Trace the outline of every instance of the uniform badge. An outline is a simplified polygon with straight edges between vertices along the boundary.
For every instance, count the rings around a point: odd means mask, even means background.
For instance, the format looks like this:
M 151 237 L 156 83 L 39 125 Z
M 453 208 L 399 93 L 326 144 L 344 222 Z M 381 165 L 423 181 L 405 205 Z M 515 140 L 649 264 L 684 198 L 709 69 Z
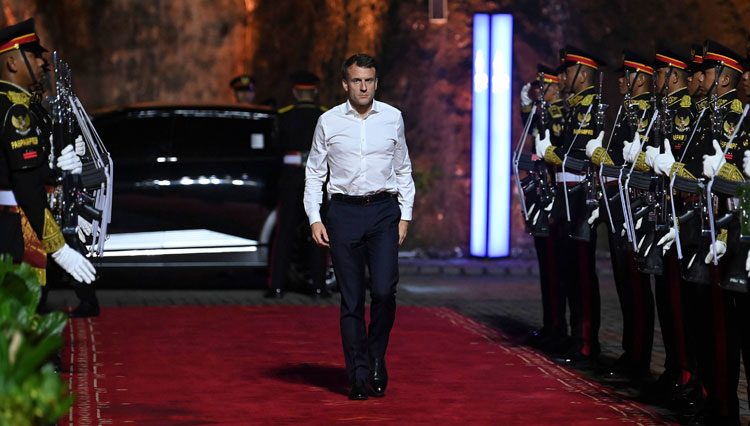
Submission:
M 16 130 L 19 135 L 24 136 L 29 133 L 30 129 L 31 119 L 30 121 L 30 117 L 27 113 L 26 116 L 12 116 L 12 123 Z
M 676 116 L 675 119 L 675 125 L 676 130 L 680 132 L 684 132 L 688 130 L 689 128 L 690 122 L 690 118 L 686 116 L 684 117 Z
M 555 136 L 560 136 L 561 132 L 561 127 L 563 127 L 559 124 L 553 124 L 552 127 L 552 131 Z
M 638 127 L 637 132 L 639 133 L 643 133 L 647 130 L 649 122 L 649 119 L 640 119 L 638 123 Z
M 735 127 L 736 126 L 728 121 L 725 121 L 723 127 L 724 132 L 724 136 L 728 138 L 733 134 Z
M 579 127 L 585 127 L 589 124 L 591 119 L 591 115 L 590 113 L 588 114 L 578 113 L 577 118 Z

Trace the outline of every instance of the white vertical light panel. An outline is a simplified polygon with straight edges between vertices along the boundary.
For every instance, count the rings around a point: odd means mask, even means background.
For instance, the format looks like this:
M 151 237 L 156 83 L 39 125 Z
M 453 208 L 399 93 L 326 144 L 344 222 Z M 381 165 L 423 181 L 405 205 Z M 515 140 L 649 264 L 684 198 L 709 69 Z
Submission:
M 487 256 L 488 208 L 488 179 L 489 129 L 489 83 L 490 16 L 486 14 L 475 14 L 473 21 L 473 47 L 472 144 L 471 201 L 470 255 L 482 257 Z
M 489 176 L 488 257 L 504 257 L 510 254 L 511 153 L 511 128 L 512 108 L 511 79 L 513 19 L 510 14 L 497 14 L 491 16 L 491 39 L 490 43 L 491 77 L 490 109 Z

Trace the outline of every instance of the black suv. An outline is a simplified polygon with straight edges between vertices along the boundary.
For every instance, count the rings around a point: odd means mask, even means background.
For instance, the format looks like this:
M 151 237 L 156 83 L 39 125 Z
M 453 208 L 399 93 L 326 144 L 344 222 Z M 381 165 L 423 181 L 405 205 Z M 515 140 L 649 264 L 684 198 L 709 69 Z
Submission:
M 110 235 L 100 267 L 231 266 L 266 267 L 275 219 L 276 191 L 281 160 L 274 146 L 276 115 L 271 109 L 256 106 L 158 105 L 136 105 L 97 112 L 93 122 L 101 138 L 110 151 L 114 164 L 114 195 Z

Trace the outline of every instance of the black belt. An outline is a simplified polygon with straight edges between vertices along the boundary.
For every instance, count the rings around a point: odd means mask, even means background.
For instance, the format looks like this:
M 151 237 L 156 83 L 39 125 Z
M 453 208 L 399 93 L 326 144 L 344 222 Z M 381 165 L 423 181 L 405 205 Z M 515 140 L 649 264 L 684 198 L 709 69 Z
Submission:
M 362 205 L 368 205 L 372 203 L 390 198 L 396 198 L 396 195 L 386 191 L 373 194 L 361 196 L 354 196 L 337 193 L 331 195 L 332 200 L 340 201 L 351 204 Z

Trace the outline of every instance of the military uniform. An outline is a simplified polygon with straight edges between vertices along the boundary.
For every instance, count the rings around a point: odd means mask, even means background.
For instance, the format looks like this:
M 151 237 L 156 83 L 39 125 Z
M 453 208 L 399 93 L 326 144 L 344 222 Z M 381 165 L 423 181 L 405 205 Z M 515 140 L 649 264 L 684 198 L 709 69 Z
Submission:
M 654 302 L 649 275 L 638 271 L 632 247 L 625 236 L 621 234 L 625 220 L 618 195 L 619 187 L 617 181 L 606 182 L 599 212 L 601 216 L 611 214 L 612 223 L 606 216 L 603 220 L 608 233 L 609 247 L 614 279 L 623 318 L 622 345 L 624 352 L 610 371 L 610 374 L 622 374 L 635 378 L 641 378 L 649 375 L 654 328 Z M 602 163 L 619 166 L 624 166 L 623 152 L 624 142 L 632 140 L 637 131 L 643 140 L 647 139 L 646 132 L 653 108 L 649 100 L 651 92 L 644 92 L 633 96 L 629 96 L 623 101 L 621 119 L 615 124 L 609 147 L 596 148 L 592 155 L 592 162 L 598 166 Z M 636 80 L 639 74 L 653 75 L 654 69 L 635 52 L 625 50 L 623 56 L 623 66 L 616 71 L 626 74 L 623 78 Z M 604 203 L 613 198 L 618 200 L 607 209 Z
M 596 273 L 594 256 L 596 240 L 596 230 L 590 227 L 584 230 L 587 234 L 587 241 L 573 238 L 579 230 L 574 224 L 586 223 L 588 216 L 585 191 L 570 191 L 567 196 L 570 213 L 569 222 L 565 201 L 565 192 L 584 181 L 584 174 L 562 169 L 563 161 L 567 157 L 586 161 L 585 148 L 588 141 L 597 136 L 598 131 L 594 117 L 596 110 L 595 100 L 596 92 L 594 85 L 583 89 L 566 100 L 568 112 L 565 118 L 559 145 L 553 145 L 546 148 L 543 157 L 545 161 L 558 167 L 559 171 L 556 175 L 557 191 L 551 214 L 550 228 L 556 242 L 556 269 L 566 291 L 570 313 L 571 347 L 558 361 L 565 363 L 573 363 L 583 360 L 595 360 L 600 351 L 598 336 L 600 321 L 600 306 L 599 285 Z M 596 71 L 603 62 L 576 48 L 566 47 L 563 67 L 588 67 L 591 72 Z
M 311 101 L 300 101 L 279 110 L 279 145 L 283 158 L 283 166 L 279 186 L 278 219 L 270 263 L 271 268 L 269 276 L 269 296 L 281 297 L 287 287 L 288 275 L 295 243 L 309 235 L 303 201 L 305 178 L 305 161 L 309 152 L 314 131 L 319 117 L 326 109 Z M 310 254 L 309 258 L 298 259 L 299 262 L 309 262 L 314 295 L 327 296 L 325 285 L 328 251 L 305 239 L 308 246 L 296 251 L 303 254 Z M 293 76 L 294 88 L 305 90 L 313 90 L 319 78 L 310 73 L 298 73 Z M 304 227 L 304 232 L 299 233 L 300 227 Z

